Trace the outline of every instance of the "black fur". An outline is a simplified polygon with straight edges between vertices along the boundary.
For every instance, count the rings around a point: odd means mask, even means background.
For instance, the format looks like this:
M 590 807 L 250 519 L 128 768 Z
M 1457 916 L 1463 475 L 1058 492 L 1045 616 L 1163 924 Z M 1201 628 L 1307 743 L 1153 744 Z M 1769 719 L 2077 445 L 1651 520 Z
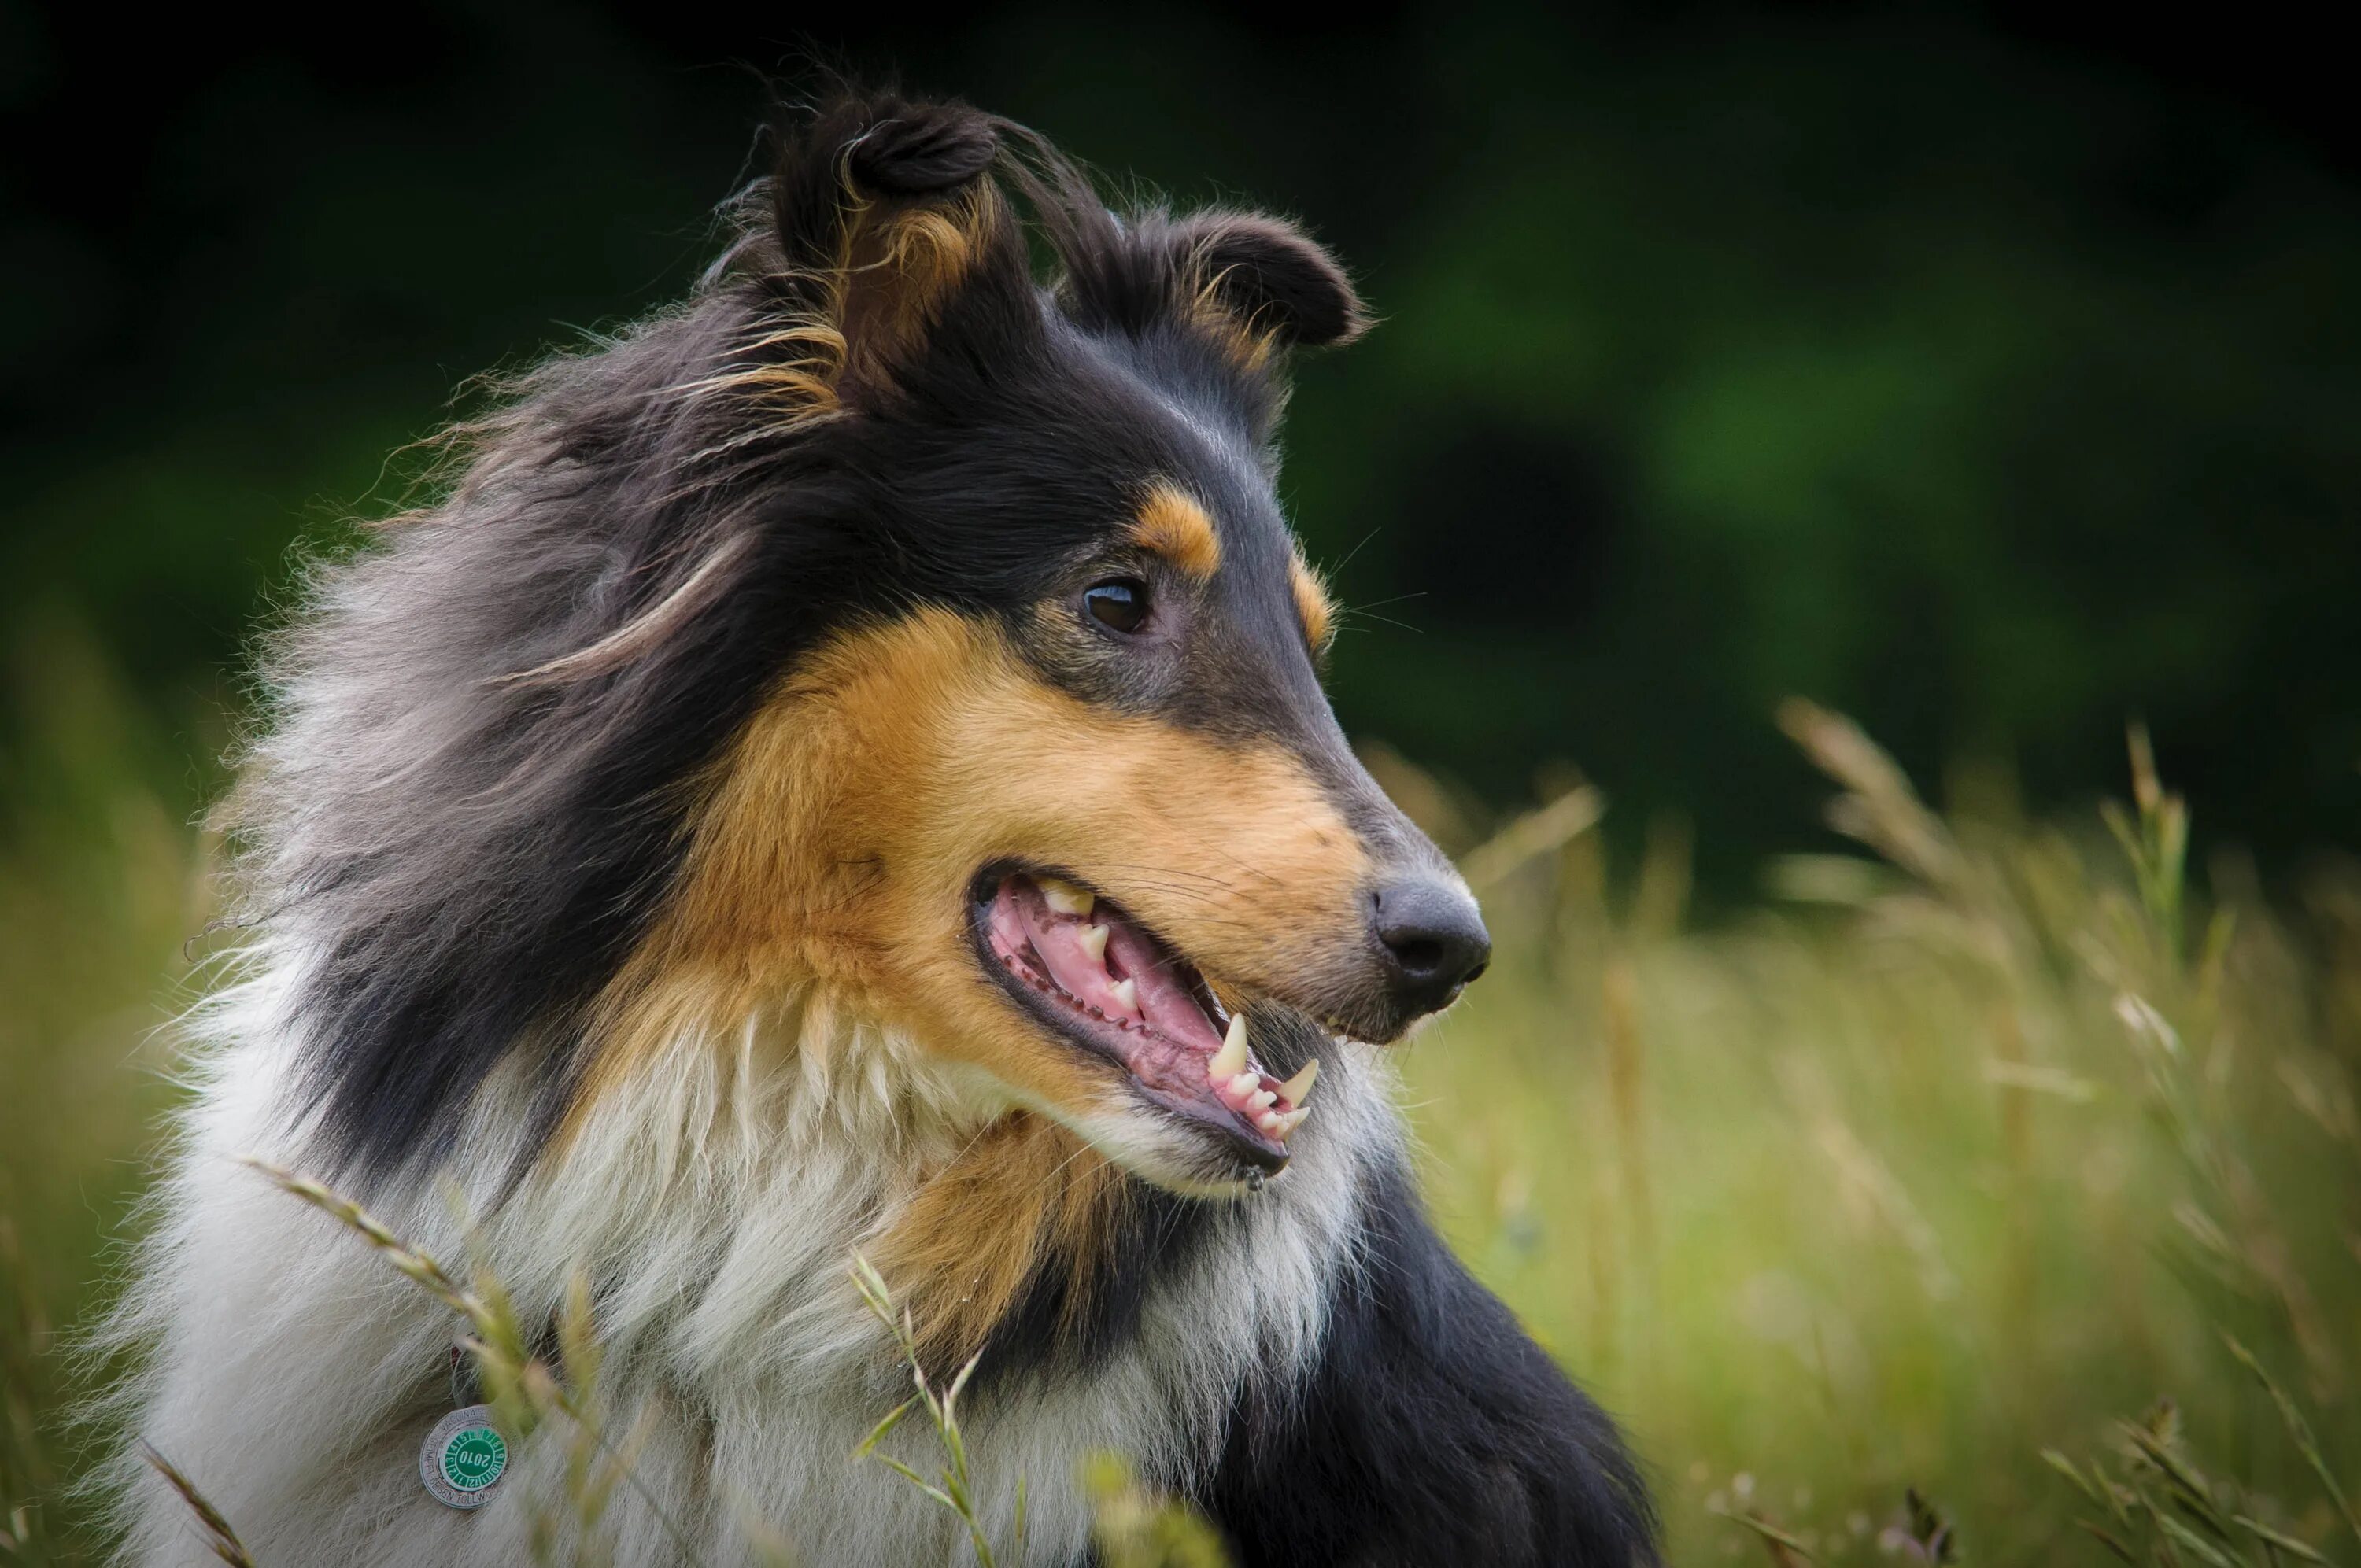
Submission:
M 859 124 L 859 129 L 843 138 L 848 166 L 855 186 L 893 195 L 914 196 L 949 191 L 973 181 L 989 168 L 999 152 L 998 131 L 994 121 L 961 105 L 906 104 L 891 101 L 864 104 L 856 100 L 837 109 Z M 811 140 L 824 146 L 835 140 L 827 123 L 816 126 Z
M 1002 1319 L 986 1343 L 975 1378 L 980 1397 L 1024 1390 L 1028 1382 L 1053 1381 L 1102 1365 L 1137 1332 L 1145 1307 L 1158 1284 L 1184 1270 L 1234 1227 L 1235 1214 L 1167 1192 L 1134 1179 L 1126 1180 L 1104 1253 L 1076 1292 L 1077 1279 L 1067 1259 L 1053 1256 L 1038 1266 L 1013 1310 Z
M 1335 1299 L 1321 1365 L 1309 1386 L 1279 1398 L 1248 1397 L 1234 1410 L 1221 1465 L 1198 1500 L 1226 1534 L 1238 1568 L 1326 1563 L 1389 1568 L 1466 1563 L 1489 1568 L 1620 1568 L 1656 1563 L 1653 1519 L 1643 1484 L 1608 1418 L 1558 1372 L 1497 1300 L 1473 1281 L 1430 1227 L 1404 1174 L 1390 1170 L 1365 1195 L 1366 1263 Z

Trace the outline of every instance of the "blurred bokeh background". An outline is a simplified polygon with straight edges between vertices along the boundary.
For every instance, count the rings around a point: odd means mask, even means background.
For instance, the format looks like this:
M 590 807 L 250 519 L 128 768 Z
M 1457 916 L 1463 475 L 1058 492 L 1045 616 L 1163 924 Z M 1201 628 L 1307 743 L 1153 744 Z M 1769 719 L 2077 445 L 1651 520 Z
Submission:
M 1635 1417 L 1686 1551 L 1766 1550 L 1703 1508 L 1741 1511 L 1784 1443 L 1799 1453 L 1778 1505 L 1872 1551 L 1904 1484 L 1969 1486 L 1984 1532 L 2052 1543 L 2072 1502 L 2037 1449 L 2099 1443 L 2106 1418 L 2178 1385 L 2214 1407 L 2257 1486 L 2307 1473 L 2203 1333 L 2106 1332 L 2148 1313 L 2092 1292 L 2180 1288 L 2137 1215 L 2202 1202 L 2125 1151 L 2169 1118 L 2115 1028 L 2129 993 L 2205 1036 L 2228 1025 L 2306 1216 L 2296 1227 L 2343 1283 L 2243 1282 L 2354 1487 L 2356 1009 L 2347 863 L 2360 797 L 2361 142 L 2330 40 L 2268 10 L 2121 27 L 2030 5 L 1374 6 L 1334 31 L 1248 6 L 975 7 L 961 15 L 531 3 L 285 19 L 0 5 L 0 1252 L 36 1349 L 94 1300 L 97 1238 L 120 1234 L 170 1056 L 148 1033 L 177 1003 L 207 903 L 196 822 L 241 707 L 239 652 L 306 548 L 335 547 L 401 488 L 388 455 L 442 422 L 473 371 L 519 364 L 677 295 L 713 250 L 712 208 L 744 177 L 773 78 L 807 84 L 815 60 L 966 97 L 1032 124 L 1108 172 L 1183 198 L 1240 198 L 1301 215 L 1351 263 L 1385 324 L 1356 348 L 1303 365 L 1289 428 L 1288 499 L 1353 613 L 1334 665 L 1339 711 L 1455 850 L 1553 799 L 1564 809 L 1494 855 L 1528 981 L 1412 1059 L 1413 1084 L 1473 1120 L 1432 1136 L 1447 1220 L 1544 1336 Z M 1887 871 L 1830 855 L 1821 774 L 1773 713 L 1796 695 L 1850 715 L 1958 819 L 1954 860 Z M 2126 792 L 2125 724 L 2136 718 L 2194 812 L 2192 910 L 2170 909 L 2098 831 L 2097 800 Z M 53 1357 L 17 1357 L 4 1506 L 71 1468 Z M 1973 908 L 1982 979 L 1894 958 L 1891 898 Z M 1863 1291 L 1879 1235 L 1906 1266 L 1871 1316 L 1916 1349 L 1887 1366 L 1873 1331 L 1826 1332 L 1814 1302 Z M 1536 1098 L 1499 1126 L 1434 1062 L 1487 1050 Z M 2201 1138 L 2224 1246 L 2266 1248 L 2242 1182 Z M 2026 1117 L 2092 1113 L 2115 1074 L 2125 1143 Z M 1651 1178 L 1645 1125 L 1705 1143 Z M 2237 905 L 2250 937 L 2205 947 L 2208 912 Z M 2224 1065 L 2191 1092 L 2241 1107 Z M 1651 1015 L 1670 1076 L 1641 1073 Z M 2288 1485 L 2283 1525 L 2323 1534 Z M 2066 1365 L 2092 1365 L 2092 1387 L 2048 1391 Z M 1993 1341 L 1960 1299 L 1989 1288 Z
M 1765 723 L 1773 703 L 1796 691 L 1845 708 L 1925 773 L 1966 755 L 2007 762 L 2039 800 L 2083 799 L 2114 776 L 2123 718 L 2138 713 L 2214 823 L 2280 860 L 2361 806 L 2361 709 L 2350 699 L 2361 492 L 2361 202 L 2332 60 L 2277 26 L 2116 28 L 1963 7 L 1631 7 L 1568 20 L 1542 6 L 1457 5 L 1363 13 L 1352 32 L 1273 30 L 1259 9 L 990 7 L 919 23 L 773 6 L 729 21 L 704 7 L 426 6 L 379 35 L 185 12 L 125 30 L 103 7 L 0 11 L 0 89 L 13 151 L 0 181 L 7 525 L 0 583 L 6 620 L 67 616 L 89 630 L 157 718 L 196 736 L 290 545 L 371 504 L 389 449 L 434 429 L 463 376 L 522 360 L 675 295 L 713 250 L 707 214 L 742 175 L 768 75 L 817 58 L 965 95 L 1037 126 L 1103 168 L 1185 197 L 1237 195 L 1301 214 L 1349 258 L 1387 324 L 1356 350 L 1305 367 L 1288 481 L 1303 529 L 1361 616 L 1336 674 L 1344 715 L 1496 800 L 1521 799 L 1538 764 L 1571 758 L 1614 796 L 1619 839 L 1662 809 L 1686 817 L 1717 889 L 1808 824 L 1811 782 Z

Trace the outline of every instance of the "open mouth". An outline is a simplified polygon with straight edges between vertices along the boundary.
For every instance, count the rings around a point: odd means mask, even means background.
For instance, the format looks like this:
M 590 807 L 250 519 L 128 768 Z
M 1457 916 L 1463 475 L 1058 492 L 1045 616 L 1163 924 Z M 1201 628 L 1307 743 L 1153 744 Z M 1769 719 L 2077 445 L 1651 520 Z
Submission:
M 1193 965 L 1110 902 L 1084 887 L 1045 872 L 1003 870 L 978 879 L 975 918 L 987 969 L 1055 1034 L 1125 1069 L 1137 1091 L 1159 1109 L 1220 1135 L 1250 1168 L 1274 1173 L 1287 1163 L 1287 1141 L 1302 1121 L 1318 1064 L 1314 1060 L 1284 1083 L 1264 1071 L 1252 1054 L 1244 1016 L 1228 1014 Z

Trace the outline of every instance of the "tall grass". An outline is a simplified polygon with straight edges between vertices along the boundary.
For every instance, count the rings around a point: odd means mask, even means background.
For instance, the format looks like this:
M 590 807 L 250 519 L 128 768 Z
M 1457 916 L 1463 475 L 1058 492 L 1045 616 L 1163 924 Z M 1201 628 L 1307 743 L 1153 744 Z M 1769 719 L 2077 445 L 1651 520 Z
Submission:
M 165 728 L 133 707 L 98 652 L 63 618 L 16 624 L 0 643 L 0 1563 L 69 1564 L 87 1560 L 88 1541 L 59 1501 L 60 1484 L 81 1459 L 67 1433 L 76 1397 L 60 1372 L 60 1335 L 96 1307 L 109 1251 L 143 1182 L 152 1122 L 170 1101 L 167 1056 L 157 1027 L 178 1004 L 188 966 L 183 946 L 212 915 L 196 834 L 192 757 L 220 750 L 221 729 Z
M 2130 1420 L 2171 1398 L 2177 1441 L 2218 1457 L 2217 1487 L 2264 1527 L 2358 1562 L 2328 1480 L 2350 1492 L 2361 1451 L 2355 1382 L 2361 1348 L 2361 882 L 2349 866 L 2312 879 L 2284 910 L 2267 906 L 2243 862 L 2224 856 L 2202 889 L 2185 872 L 2188 811 L 2157 779 L 2142 737 L 2131 745 L 2132 802 L 2083 825 L 2026 823 L 1991 780 L 1967 779 L 1949 815 L 1932 812 L 1870 740 L 1837 717 L 1797 704 L 1781 720 L 1837 790 L 1828 818 L 1865 852 L 1784 862 L 1761 909 L 1705 932 L 1681 928 L 1681 839 L 1669 833 L 1619 896 L 1589 837 L 1501 874 L 1488 894 L 1502 948 L 1495 976 L 1407 1057 L 1430 1187 L 1449 1233 L 1537 1334 L 1620 1411 L 1655 1468 L 1678 1562 L 1781 1552 L 1827 1561 L 1949 1551 L 1993 1562 L 2066 1562 L 2107 1550 L 2076 1524 L 2092 1508 L 2041 1452 L 2118 1454 Z M 2311 1413 L 2318 1464 L 2224 1333 Z M 2268 1537 L 2247 1535 L 2234 1560 L 2268 1561 Z M 2210 1562 L 2182 1543 L 2138 1561 Z
M 2266 898 L 2235 855 L 2190 868 L 2186 813 L 2134 741 L 2124 806 L 2053 822 L 2027 820 L 1991 777 L 1961 775 L 1939 813 L 1842 719 L 1799 705 L 1781 720 L 1831 781 L 1830 820 L 1859 850 L 1780 862 L 1755 908 L 1701 927 L 1687 915 L 1685 838 L 1657 831 L 1643 865 L 1610 877 L 1592 826 L 1604 802 L 1576 790 L 1488 835 L 1473 807 L 1396 762 L 1389 780 L 1466 853 L 1499 938 L 1494 975 L 1402 1055 L 1425 1178 L 1445 1232 L 1540 1339 L 1620 1414 L 1655 1472 L 1675 1563 L 1938 1561 L 2214 1564 L 2361 1560 L 2361 872 L 2333 866 Z M 184 938 L 205 919 L 189 783 L 70 635 L 42 632 L 17 661 L 0 850 L 0 1562 L 82 1563 L 94 1547 L 57 1488 L 79 1466 L 54 1343 L 103 1293 L 107 1248 L 141 1179 L 145 1126 L 170 1098 L 149 1033 L 174 1003 Z M 564 1511 L 592 1516 L 629 1476 L 629 1441 L 564 1408 L 596 1379 L 596 1327 L 581 1320 L 555 1367 L 486 1379 L 570 1453 Z M 1091 1475 L 1111 1562 L 1205 1562 L 1202 1537 L 1141 1491 L 1112 1456 Z M 444 1277 L 446 1286 L 497 1316 L 496 1282 Z

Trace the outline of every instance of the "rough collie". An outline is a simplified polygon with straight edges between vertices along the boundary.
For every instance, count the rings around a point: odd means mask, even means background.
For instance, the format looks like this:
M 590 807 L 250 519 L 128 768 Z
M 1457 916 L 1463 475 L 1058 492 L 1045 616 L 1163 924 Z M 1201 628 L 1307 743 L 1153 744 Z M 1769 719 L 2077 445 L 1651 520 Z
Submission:
M 1356 763 L 1321 688 L 1333 612 L 1276 499 L 1276 434 L 1290 355 L 1353 339 L 1367 318 L 1335 260 L 1288 221 L 1236 210 L 1117 212 L 1038 137 L 964 106 L 847 95 L 783 133 L 775 169 L 734 204 L 731 243 L 688 301 L 526 376 L 498 411 L 461 427 L 446 487 L 317 581 L 268 664 L 270 698 L 231 804 L 241 872 L 239 968 L 199 1014 L 194 1091 L 122 1331 L 149 1345 L 135 1422 L 221 1508 L 267 1568 L 528 1562 L 532 1442 L 485 1507 L 452 1508 L 421 1484 L 421 1442 L 453 1408 L 453 1315 L 236 1159 L 258 1154 L 340 1183 L 425 1247 L 484 1262 L 536 1324 L 588 1281 L 610 1429 L 633 1444 L 635 1482 L 613 1494 L 596 1547 L 621 1564 L 749 1562 L 762 1520 L 813 1564 L 901 1567 L 966 1560 L 960 1521 L 853 1447 L 909 1383 L 846 1270 L 858 1249 L 902 1303 L 930 1369 L 981 1360 L 964 1400 L 977 1511 L 1005 1563 L 1082 1563 L 1093 1552 L 1079 1462 L 1110 1449 L 1211 1518 L 1240 1564 L 1653 1563 L 1646 1495 L 1610 1424 L 1451 1257 L 1421 1214 L 1382 1047 L 1455 998 L 1488 961 L 1488 934 L 1466 884 Z M 204 1561 L 179 1500 L 121 1466 L 127 1562 Z

